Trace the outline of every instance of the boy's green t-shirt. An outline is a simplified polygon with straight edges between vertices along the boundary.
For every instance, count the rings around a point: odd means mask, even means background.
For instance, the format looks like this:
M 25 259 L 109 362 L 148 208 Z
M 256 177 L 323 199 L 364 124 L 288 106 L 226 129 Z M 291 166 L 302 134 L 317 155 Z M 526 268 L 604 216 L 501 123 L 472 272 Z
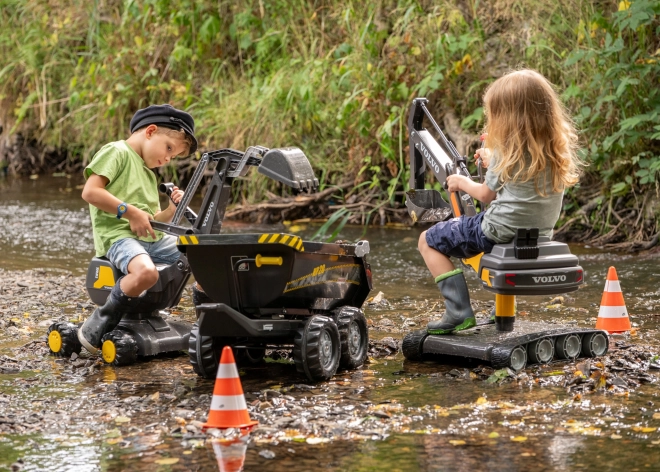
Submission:
M 126 141 L 118 141 L 106 144 L 95 154 L 91 162 L 84 170 L 85 180 L 93 173 L 105 177 L 110 181 L 105 188 L 113 195 L 122 201 L 148 213 L 153 216 L 160 211 L 160 207 L 157 182 L 155 174 L 145 164 L 143 160 L 130 146 Z M 139 239 L 150 243 L 159 240 L 164 236 L 161 232 L 156 231 L 156 240 L 150 237 L 144 238 L 138 238 L 130 229 L 130 222 L 125 218 L 117 219 L 116 215 L 101 210 L 90 204 L 90 214 L 92 222 L 96 256 L 100 257 L 105 255 L 113 243 L 121 239 L 128 238 Z

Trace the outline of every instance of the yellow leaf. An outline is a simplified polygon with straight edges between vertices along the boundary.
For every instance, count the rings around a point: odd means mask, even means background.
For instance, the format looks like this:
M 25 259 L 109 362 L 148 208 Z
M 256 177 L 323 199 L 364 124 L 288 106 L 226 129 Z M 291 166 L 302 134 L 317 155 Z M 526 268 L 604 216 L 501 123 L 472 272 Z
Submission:
M 465 445 L 466 443 L 466 441 L 462 440 L 450 440 L 449 443 L 455 446 Z
M 187 450 L 183 452 L 184 455 L 188 455 L 192 454 L 192 451 L 191 450 Z
M 139 47 L 142 46 L 143 42 L 143 39 L 139 36 L 135 36 L 137 37 L 134 37 L 135 44 Z
M 631 3 L 627 0 L 621 0 L 623 1 L 619 2 L 618 9 L 618 11 L 624 11 L 630 8 Z
M 106 98 L 106 103 L 109 107 L 112 104 L 113 100 L 113 96 L 112 92 L 109 92 Z
M 421 54 L 421 50 L 419 47 L 415 46 L 410 49 L 411 54 L 414 56 L 418 56 Z
M 653 419 L 660 419 L 660 413 L 654 413 L 653 415 Z
M 179 458 L 163 458 L 165 459 L 161 459 L 154 461 L 156 464 L 163 465 L 171 465 L 177 463 L 179 460 Z
M 111 445 L 117 444 L 118 443 L 122 441 L 124 439 L 121 437 L 115 437 L 117 438 L 112 438 L 107 440 L 106 442 Z
M 24 315 L 25 318 L 28 318 L 30 316 L 29 312 L 25 312 Z
M 480 405 L 488 403 L 487 399 L 484 397 L 479 397 L 476 402 L 477 405 Z
M 610 435 L 611 439 L 621 439 L 622 437 L 622 436 L 615 434 Z
M 131 421 L 131 419 L 125 416 L 119 416 L 114 419 L 114 421 L 117 423 L 127 423 Z
M 522 442 L 527 441 L 528 438 L 524 436 L 518 436 L 514 437 L 511 437 L 511 440 L 515 442 Z
M 493 439 L 499 438 L 500 437 L 499 433 L 495 432 L 491 432 L 488 436 L 488 438 Z
M 647 433 L 654 432 L 658 429 L 655 427 L 644 427 L 640 430 L 644 433 Z

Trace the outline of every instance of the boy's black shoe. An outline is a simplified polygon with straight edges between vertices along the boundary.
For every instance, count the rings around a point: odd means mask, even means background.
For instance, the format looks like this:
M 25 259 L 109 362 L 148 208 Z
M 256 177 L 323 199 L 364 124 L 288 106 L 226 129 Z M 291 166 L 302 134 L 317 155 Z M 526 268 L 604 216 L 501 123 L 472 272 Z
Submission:
M 120 278 L 112 289 L 105 304 L 96 308 L 92 315 L 88 318 L 78 330 L 78 338 L 81 344 L 92 354 L 97 354 L 101 346 L 101 340 L 104 335 L 114 329 L 119 323 L 124 314 L 127 310 L 135 307 L 140 301 L 140 297 L 130 297 L 124 294 L 120 287 Z

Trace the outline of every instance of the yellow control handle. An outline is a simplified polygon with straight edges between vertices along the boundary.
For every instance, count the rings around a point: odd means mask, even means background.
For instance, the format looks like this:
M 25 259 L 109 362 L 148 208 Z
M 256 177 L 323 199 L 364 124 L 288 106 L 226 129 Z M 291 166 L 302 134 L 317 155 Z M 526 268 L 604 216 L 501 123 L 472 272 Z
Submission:
M 283 263 L 283 258 L 281 257 L 265 257 L 258 254 L 255 259 L 255 262 L 257 267 L 261 267 L 263 265 L 276 265 L 281 266 Z

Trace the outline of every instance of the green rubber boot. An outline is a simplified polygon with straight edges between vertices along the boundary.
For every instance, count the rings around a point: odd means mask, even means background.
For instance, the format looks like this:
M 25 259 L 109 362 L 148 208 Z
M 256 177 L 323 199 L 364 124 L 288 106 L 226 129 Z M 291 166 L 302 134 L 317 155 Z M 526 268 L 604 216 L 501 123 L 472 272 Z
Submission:
M 452 271 L 438 276 L 435 280 L 445 300 L 445 312 L 440 320 L 428 322 L 427 329 L 428 334 L 437 335 L 448 334 L 454 331 L 461 331 L 476 326 L 476 320 L 471 306 L 469 293 L 466 281 L 464 277 L 462 269 L 456 269 Z

